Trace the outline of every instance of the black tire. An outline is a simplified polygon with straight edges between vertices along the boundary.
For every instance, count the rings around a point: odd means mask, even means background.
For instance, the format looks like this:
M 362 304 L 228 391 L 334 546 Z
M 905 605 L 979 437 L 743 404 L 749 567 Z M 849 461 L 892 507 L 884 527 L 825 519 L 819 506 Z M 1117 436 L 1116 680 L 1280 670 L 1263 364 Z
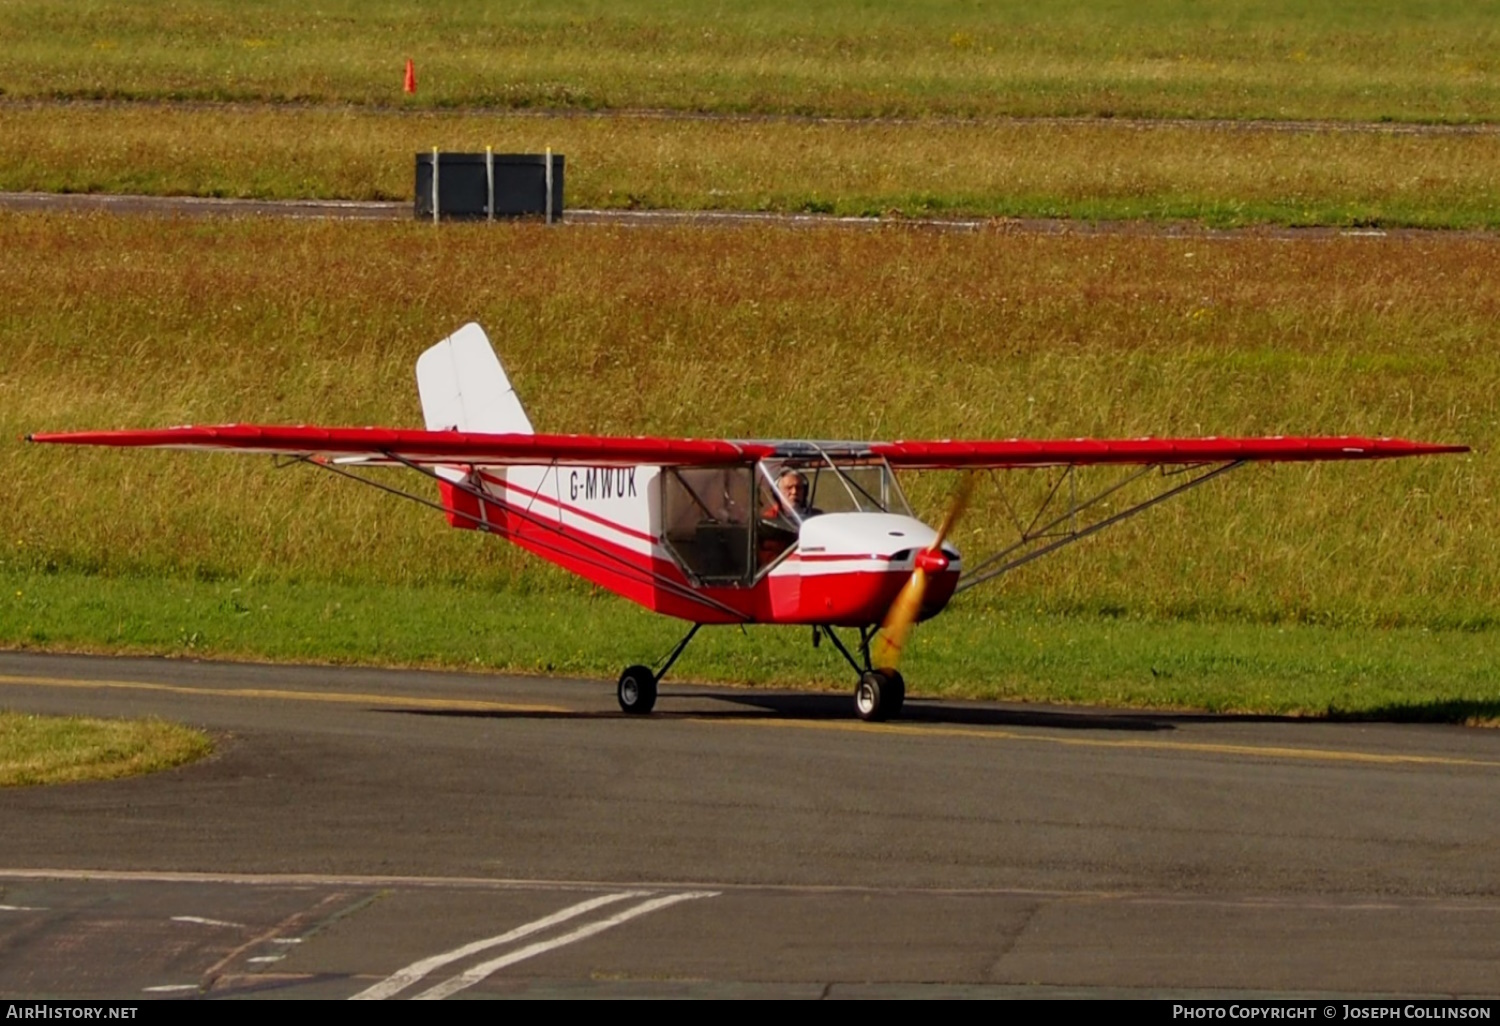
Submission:
M 888 680 L 885 701 L 887 719 L 899 719 L 904 708 L 905 694 L 905 688 L 904 679 L 898 671 L 892 670 L 883 670 Z
M 891 691 L 891 680 L 885 672 L 876 670 L 863 673 L 856 687 L 854 696 L 856 716 L 867 722 L 882 722 L 890 716 Z
M 621 710 L 627 714 L 640 715 L 651 713 L 657 697 L 657 679 L 649 667 L 634 664 L 624 670 L 617 685 L 617 697 Z

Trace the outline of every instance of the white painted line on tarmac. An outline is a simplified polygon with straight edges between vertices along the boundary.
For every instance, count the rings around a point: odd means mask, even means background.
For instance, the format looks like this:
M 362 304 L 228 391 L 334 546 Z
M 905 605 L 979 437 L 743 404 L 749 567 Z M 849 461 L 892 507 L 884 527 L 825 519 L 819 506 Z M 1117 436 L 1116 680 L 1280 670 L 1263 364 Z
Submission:
M 592 898 L 535 921 L 523 925 L 501 935 L 473 942 L 447 952 L 420 960 L 400 970 L 376 984 L 352 996 L 350 1000 L 379 1000 L 387 998 L 420 981 L 434 970 L 478 952 L 516 940 L 606 905 L 626 899 L 645 896 L 648 891 L 626 891 Z
M 173 916 L 170 921 L 220 927 L 243 928 L 243 924 L 195 916 Z
M 683 901 L 718 896 L 718 892 L 682 892 L 652 899 L 626 909 L 608 918 L 581 927 L 554 939 L 535 943 L 511 953 L 476 966 L 415 996 L 414 1000 L 440 1000 L 478 983 L 502 968 L 595 935 L 632 919 Z
M 248 958 L 246 962 L 261 964 L 279 962 L 287 956 L 280 954 L 276 955 L 260 956 Z
M 189 991 L 196 991 L 200 989 L 198 984 L 181 984 L 177 985 L 160 985 L 143 988 L 143 992 L 148 993 L 165 993 Z

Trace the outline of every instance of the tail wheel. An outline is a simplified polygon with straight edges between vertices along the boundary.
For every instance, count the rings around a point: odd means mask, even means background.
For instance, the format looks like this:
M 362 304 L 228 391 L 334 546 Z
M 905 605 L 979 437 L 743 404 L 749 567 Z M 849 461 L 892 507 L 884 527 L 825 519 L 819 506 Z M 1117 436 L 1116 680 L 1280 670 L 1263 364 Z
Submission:
M 617 697 L 621 710 L 626 713 L 643 715 L 650 713 L 654 707 L 657 696 L 657 679 L 650 668 L 640 665 L 633 665 L 624 670 L 620 678 L 617 687 Z
M 898 716 L 904 704 L 905 690 L 903 677 L 895 671 L 871 670 L 862 674 L 855 690 L 855 712 L 860 719 L 869 722 L 879 722 Z

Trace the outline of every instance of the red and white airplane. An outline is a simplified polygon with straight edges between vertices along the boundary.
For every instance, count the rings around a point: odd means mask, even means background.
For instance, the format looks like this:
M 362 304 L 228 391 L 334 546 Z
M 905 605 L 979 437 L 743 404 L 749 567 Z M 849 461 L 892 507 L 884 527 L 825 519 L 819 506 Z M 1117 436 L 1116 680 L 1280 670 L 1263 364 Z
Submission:
M 630 665 L 618 680 L 617 697 L 625 713 L 648 713 L 656 703 L 657 685 L 700 627 L 706 624 L 786 624 L 812 626 L 814 644 L 827 637 L 856 673 L 855 712 L 866 721 L 898 716 L 906 693 L 897 662 L 911 624 L 939 613 L 957 591 L 998 576 L 1249 462 L 1373 459 L 1468 451 L 1466 447 L 1355 437 L 909 441 L 724 440 L 536 434 L 482 328 L 471 323 L 421 354 L 416 371 L 426 430 L 240 425 L 30 435 L 34 442 L 251 452 L 315 466 L 439 508 L 452 526 L 495 534 L 650 609 L 691 622 L 687 635 L 655 666 Z M 966 502 L 972 474 L 966 476 L 944 522 L 936 530 L 914 517 L 895 476 L 895 470 L 1012 470 L 1047 467 L 1052 481 L 1028 515 L 1016 516 L 1015 542 L 967 569 L 946 536 Z M 369 471 L 394 465 L 435 479 L 439 500 L 390 486 Z M 1109 482 L 1079 494 L 1079 470 L 1115 467 Z M 852 652 L 835 628 L 855 629 L 859 639 Z

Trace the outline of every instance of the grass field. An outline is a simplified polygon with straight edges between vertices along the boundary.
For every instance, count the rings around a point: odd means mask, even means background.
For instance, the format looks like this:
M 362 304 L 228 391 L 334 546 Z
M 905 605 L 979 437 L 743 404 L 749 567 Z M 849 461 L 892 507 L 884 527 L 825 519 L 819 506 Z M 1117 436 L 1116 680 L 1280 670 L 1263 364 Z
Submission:
M 1161 0 L 1122 5 L 1102 0 L 1070 0 L 1042 5 L 1011 0 L 932 0 L 894 5 L 845 0 L 808 7 L 782 0 L 724 5 L 706 0 L 521 3 L 498 8 L 450 0 L 423 4 L 329 0 L 312 7 L 287 0 L 105 3 L 14 0 L 0 6 L 0 35 L 8 44 L 0 85 L 9 97 L 254 100 L 395 105 L 408 102 L 401 93 L 403 60 L 418 62 L 418 105 L 438 107 L 625 109 L 923 116 L 1064 115 L 1463 121 L 1500 119 L 1500 8 L 1491 0 L 1391 0 L 1375 4 Z
M 179 222 L 6 215 L 0 221 L 12 245 L 0 254 L 0 422 L 8 438 L 38 430 L 239 421 L 420 424 L 411 368 L 417 352 L 471 318 L 488 326 L 541 430 L 738 437 L 1012 437 L 1357 433 L 1464 442 L 1479 450 L 1471 456 L 1371 465 L 1251 469 L 1122 528 L 1083 557 L 1059 558 L 1017 577 L 993 598 L 1048 609 L 1122 608 L 1155 614 L 1448 626 L 1491 621 L 1500 587 L 1496 494 L 1498 261 L 1487 240 L 1050 238 L 898 232 L 578 228 Z M 434 526 L 428 512 L 377 500 L 322 475 L 273 471 L 266 461 L 12 446 L 4 464 L 16 500 L 0 512 L 0 533 L 19 565 L 216 578 L 245 576 L 532 587 L 531 559 Z M 964 542 L 980 551 L 1000 544 L 997 489 L 986 486 Z M 943 505 L 949 481 L 913 479 L 912 499 L 929 514 Z M 1044 483 L 1040 475 L 1011 475 L 1011 490 Z
M 1065 217 L 1085 219 L 1192 219 L 1223 226 L 1254 224 L 1469 228 L 1500 228 L 1500 132 L 1421 134 L 1375 130 L 1280 130 L 1113 122 L 863 122 L 692 120 L 617 115 L 547 118 L 471 113 L 391 114 L 344 108 L 116 105 L 0 106 L 0 130 L 10 141 L 11 158 L 0 162 L 0 189 L 247 197 L 411 200 L 413 154 L 438 145 L 453 151 L 541 152 L 548 147 L 567 157 L 566 202 L 571 208 L 799 211 L 847 215 Z

